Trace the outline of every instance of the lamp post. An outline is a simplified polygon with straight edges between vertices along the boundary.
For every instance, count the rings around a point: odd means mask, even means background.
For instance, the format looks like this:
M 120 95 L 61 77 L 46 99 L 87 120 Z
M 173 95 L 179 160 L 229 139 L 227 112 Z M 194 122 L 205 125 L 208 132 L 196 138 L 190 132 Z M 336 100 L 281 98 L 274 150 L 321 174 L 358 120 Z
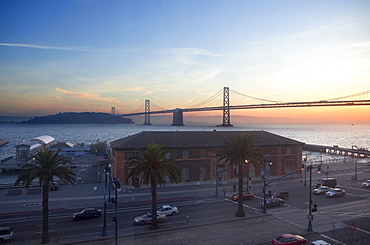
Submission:
M 245 162 L 247 166 L 247 186 L 246 191 L 249 191 L 249 168 L 248 163 L 249 163 L 247 159 L 246 158 Z
M 115 219 L 114 217 L 115 225 L 115 245 L 118 245 L 118 191 L 120 191 L 121 190 L 120 185 L 119 179 L 115 178 L 114 177 L 113 182 L 115 189 Z
M 304 166 L 304 174 L 305 178 L 304 185 L 305 187 L 307 185 L 306 180 L 306 168 L 307 156 L 305 156 L 307 155 L 303 156 Z
M 111 200 L 111 174 L 110 170 L 112 165 L 110 164 L 108 164 L 109 169 L 108 174 L 108 201 L 110 204 Z
M 312 161 L 310 165 L 306 168 L 310 171 L 310 176 L 309 193 L 309 213 L 308 218 L 309 224 L 308 222 L 308 227 L 307 231 L 311 232 L 313 231 L 312 226 L 312 222 L 313 218 L 312 213 L 312 193 L 311 189 L 312 185 L 312 170 L 313 166 L 312 165 Z
M 266 158 L 264 158 L 264 166 L 263 177 L 264 181 L 263 190 L 263 208 L 262 212 L 264 213 L 268 212 L 266 210 L 266 178 L 268 178 L 266 166 L 266 162 L 267 162 Z M 272 162 L 271 159 L 269 164 L 272 165 Z
M 105 180 L 104 197 L 104 214 L 103 225 L 102 236 L 107 236 L 106 221 L 107 202 L 107 175 L 109 175 L 110 168 L 107 164 L 104 168 L 105 174 Z

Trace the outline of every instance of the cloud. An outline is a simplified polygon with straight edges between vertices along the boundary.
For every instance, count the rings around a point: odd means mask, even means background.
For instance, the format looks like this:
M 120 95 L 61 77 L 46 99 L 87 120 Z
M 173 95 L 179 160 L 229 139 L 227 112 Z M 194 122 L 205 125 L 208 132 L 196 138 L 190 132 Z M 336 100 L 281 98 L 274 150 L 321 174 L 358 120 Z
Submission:
M 8 43 L 0 43 L 0 46 L 14 47 L 29 48 L 42 49 L 59 50 L 76 51 L 81 51 L 85 50 L 85 47 L 69 47 L 51 46 L 40 45 L 30 44 L 26 44 Z
M 193 48 L 169 48 L 167 49 L 162 49 L 161 48 L 160 53 L 164 54 L 181 55 L 197 56 L 201 55 L 208 56 L 223 56 L 220 54 L 215 54 L 209 51 L 203 49 Z
M 82 92 L 74 92 L 60 89 L 59 87 L 55 88 L 55 90 L 59 92 L 60 92 L 65 95 L 73 98 L 90 100 L 93 101 L 98 101 L 111 102 L 121 104 L 117 99 L 113 98 L 103 98 L 99 96 L 101 95 Z

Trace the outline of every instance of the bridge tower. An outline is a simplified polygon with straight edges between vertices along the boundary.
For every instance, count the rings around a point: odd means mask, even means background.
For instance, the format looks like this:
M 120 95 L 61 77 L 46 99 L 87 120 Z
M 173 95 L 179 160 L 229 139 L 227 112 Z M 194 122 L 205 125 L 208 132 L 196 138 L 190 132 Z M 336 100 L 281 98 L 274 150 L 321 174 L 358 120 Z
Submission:
M 224 87 L 223 96 L 223 122 L 221 126 L 230 126 L 232 127 L 234 125 L 231 125 L 230 120 L 230 114 L 229 97 L 229 87 Z
M 111 107 L 111 123 L 115 123 L 116 119 L 115 121 L 116 118 L 115 115 L 115 107 Z
M 184 126 L 183 119 L 183 111 L 182 109 L 176 108 L 175 110 L 174 108 L 173 115 L 173 124 L 170 126 Z
M 144 125 L 151 125 L 150 120 L 150 100 L 145 100 L 145 117 L 143 126 Z

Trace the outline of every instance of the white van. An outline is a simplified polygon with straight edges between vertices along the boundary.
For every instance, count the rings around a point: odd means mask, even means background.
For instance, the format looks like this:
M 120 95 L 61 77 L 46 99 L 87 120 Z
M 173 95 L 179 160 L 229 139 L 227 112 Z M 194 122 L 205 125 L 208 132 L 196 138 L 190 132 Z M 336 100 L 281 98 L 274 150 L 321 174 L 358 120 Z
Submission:
M 13 229 L 10 227 L 0 227 L 0 243 L 3 244 L 6 242 L 4 241 L 11 239 L 13 236 Z

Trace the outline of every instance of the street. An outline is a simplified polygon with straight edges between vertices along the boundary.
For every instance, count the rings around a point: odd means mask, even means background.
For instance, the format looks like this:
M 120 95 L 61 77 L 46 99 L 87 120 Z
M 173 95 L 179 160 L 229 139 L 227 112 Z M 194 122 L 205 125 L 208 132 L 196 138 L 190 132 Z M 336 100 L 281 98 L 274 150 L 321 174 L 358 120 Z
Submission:
M 234 217 L 238 204 L 230 199 L 233 192 L 233 183 L 222 183 L 219 187 L 219 197 L 214 196 L 216 185 L 212 183 L 201 183 L 198 188 L 195 183 L 178 185 L 170 184 L 158 189 L 158 206 L 165 204 L 176 205 L 179 209 L 179 214 L 175 216 L 167 216 L 166 222 L 161 225 L 161 229 L 173 234 L 173 229 L 184 228 L 190 229 L 194 224 L 206 229 L 209 225 L 217 227 L 217 222 L 224 220 L 232 220 L 245 223 L 252 222 L 254 226 L 273 227 L 262 234 L 256 232 L 244 238 L 246 245 L 258 241 L 262 244 L 269 244 L 271 240 L 283 233 L 290 233 L 301 234 L 310 240 L 321 239 L 333 244 L 340 242 L 344 244 L 363 244 L 370 239 L 370 208 L 368 204 L 370 196 L 370 189 L 361 188 L 361 181 L 350 181 L 353 173 L 341 171 L 331 175 L 337 179 L 339 187 L 345 189 L 347 194 L 343 197 L 329 198 L 324 195 L 312 195 L 313 204 L 318 204 L 317 212 L 313 212 L 313 232 L 307 232 L 308 218 L 309 186 L 304 186 L 300 177 L 288 178 L 279 181 L 266 189 L 271 192 L 284 190 L 289 192 L 289 197 L 283 206 L 267 208 L 267 214 L 262 214 L 260 206 L 262 194 L 262 181 L 257 179 L 252 181 L 250 190 L 256 194 L 255 200 L 245 200 L 244 204 L 248 219 L 239 220 Z M 94 173 L 99 166 L 86 164 L 73 170 L 78 174 L 79 181 L 75 187 L 68 185 L 61 186 L 60 190 L 50 193 L 50 237 L 62 241 L 66 241 L 76 235 L 81 240 L 101 237 L 104 216 L 91 220 L 73 221 L 72 214 L 88 207 L 95 207 L 104 210 L 103 185 L 104 181 L 96 184 L 97 177 Z M 0 226 L 11 226 L 14 230 L 14 238 L 7 244 L 23 244 L 27 242 L 40 240 L 42 220 L 41 207 L 41 195 L 23 195 L 8 197 L 0 202 Z M 133 224 L 133 218 L 151 210 L 151 202 L 150 189 L 145 186 L 135 189 L 127 188 L 118 193 L 118 230 L 120 239 L 130 239 L 125 235 L 138 234 L 144 238 L 148 230 L 148 225 L 138 226 Z M 114 237 L 115 227 L 112 219 L 115 215 L 114 203 L 108 202 L 106 224 L 108 237 Z M 222 229 L 233 235 L 230 239 L 237 239 L 237 231 L 232 232 L 228 229 L 236 229 L 232 223 L 227 222 Z M 313 172 L 313 183 L 323 176 Z M 218 238 L 212 244 L 221 244 L 222 239 Z M 359 173 L 358 177 L 363 179 L 367 173 Z M 151 232 L 150 235 L 153 240 L 156 235 Z M 99 190 L 92 191 L 95 184 Z M 6 192 L 2 190 L 1 195 L 6 196 Z M 114 190 L 109 194 L 114 198 Z M 250 227 L 244 231 L 248 235 Z M 136 240 L 130 242 L 141 244 Z M 224 198 L 223 194 L 224 187 L 226 194 Z

